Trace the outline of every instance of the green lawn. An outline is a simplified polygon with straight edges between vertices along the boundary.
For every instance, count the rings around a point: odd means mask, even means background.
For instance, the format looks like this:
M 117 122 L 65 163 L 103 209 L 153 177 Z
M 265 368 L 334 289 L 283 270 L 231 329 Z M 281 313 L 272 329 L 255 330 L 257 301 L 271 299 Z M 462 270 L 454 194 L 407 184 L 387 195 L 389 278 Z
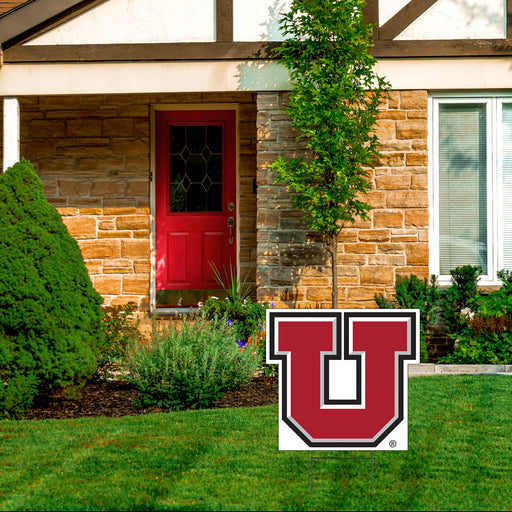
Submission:
M 148 415 L 116 419 L 92 418 L 78 420 L 0 421 L 0 510 L 508 510 L 512 509 L 512 377 L 499 375 L 481 376 L 457 376 L 414 377 L 409 380 L 409 452 L 375 452 L 375 493 L 371 495 L 370 462 L 365 460 L 315 461 L 314 496 L 310 495 L 310 452 L 279 452 L 277 448 L 277 406 L 243 409 L 223 409 Z M 316 452 L 317 455 L 343 455 L 338 452 Z M 364 456 L 369 452 L 351 453 Z

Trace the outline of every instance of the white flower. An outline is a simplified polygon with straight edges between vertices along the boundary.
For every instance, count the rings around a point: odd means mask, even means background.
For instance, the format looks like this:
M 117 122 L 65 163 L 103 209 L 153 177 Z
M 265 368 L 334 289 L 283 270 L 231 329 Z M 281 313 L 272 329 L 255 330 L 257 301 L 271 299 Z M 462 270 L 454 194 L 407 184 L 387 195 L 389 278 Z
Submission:
M 197 305 L 200 309 L 203 305 L 203 301 L 202 303 L 201 301 L 197 303 Z
M 461 315 L 469 317 L 471 319 L 473 318 L 475 314 L 471 311 L 472 310 L 468 307 L 465 308 L 461 310 Z
M 217 300 L 219 300 L 219 298 L 215 296 L 211 296 L 210 298 Z

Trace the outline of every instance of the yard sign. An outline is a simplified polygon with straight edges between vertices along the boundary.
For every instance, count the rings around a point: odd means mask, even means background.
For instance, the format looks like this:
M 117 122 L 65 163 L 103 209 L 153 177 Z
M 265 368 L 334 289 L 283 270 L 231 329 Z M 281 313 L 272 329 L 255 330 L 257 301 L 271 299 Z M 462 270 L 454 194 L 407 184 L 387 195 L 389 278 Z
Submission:
M 267 314 L 267 363 L 279 365 L 279 450 L 408 450 L 408 364 L 419 362 L 419 310 L 284 310 L 268 309 Z

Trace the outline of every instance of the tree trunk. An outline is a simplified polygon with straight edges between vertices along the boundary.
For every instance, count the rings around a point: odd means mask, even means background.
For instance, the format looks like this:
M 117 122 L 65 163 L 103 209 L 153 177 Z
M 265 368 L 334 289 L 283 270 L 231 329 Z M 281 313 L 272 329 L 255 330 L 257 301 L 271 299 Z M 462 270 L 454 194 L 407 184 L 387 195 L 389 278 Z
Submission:
M 337 233 L 330 233 L 327 235 L 328 239 L 327 243 L 329 251 L 331 254 L 331 263 L 332 285 L 332 308 L 334 309 L 338 307 L 338 296 L 337 273 L 337 254 L 338 238 Z

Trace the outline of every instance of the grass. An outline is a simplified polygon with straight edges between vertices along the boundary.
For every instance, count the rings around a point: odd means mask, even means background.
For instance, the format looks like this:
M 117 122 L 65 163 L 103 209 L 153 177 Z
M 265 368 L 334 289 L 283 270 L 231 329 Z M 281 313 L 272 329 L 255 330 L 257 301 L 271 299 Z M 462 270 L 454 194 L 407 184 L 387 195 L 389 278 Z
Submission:
M 315 461 L 314 495 L 310 495 L 310 452 L 279 452 L 277 448 L 277 406 L 242 409 L 224 409 L 157 414 L 115 419 L 93 418 L 76 420 L 0 421 L 0 510 L 512 510 L 512 424 L 511 414 L 512 376 L 464 376 L 413 377 L 409 382 L 409 452 L 375 452 L 375 493 L 371 494 L 370 461 Z M 322 454 L 341 455 L 338 451 Z

